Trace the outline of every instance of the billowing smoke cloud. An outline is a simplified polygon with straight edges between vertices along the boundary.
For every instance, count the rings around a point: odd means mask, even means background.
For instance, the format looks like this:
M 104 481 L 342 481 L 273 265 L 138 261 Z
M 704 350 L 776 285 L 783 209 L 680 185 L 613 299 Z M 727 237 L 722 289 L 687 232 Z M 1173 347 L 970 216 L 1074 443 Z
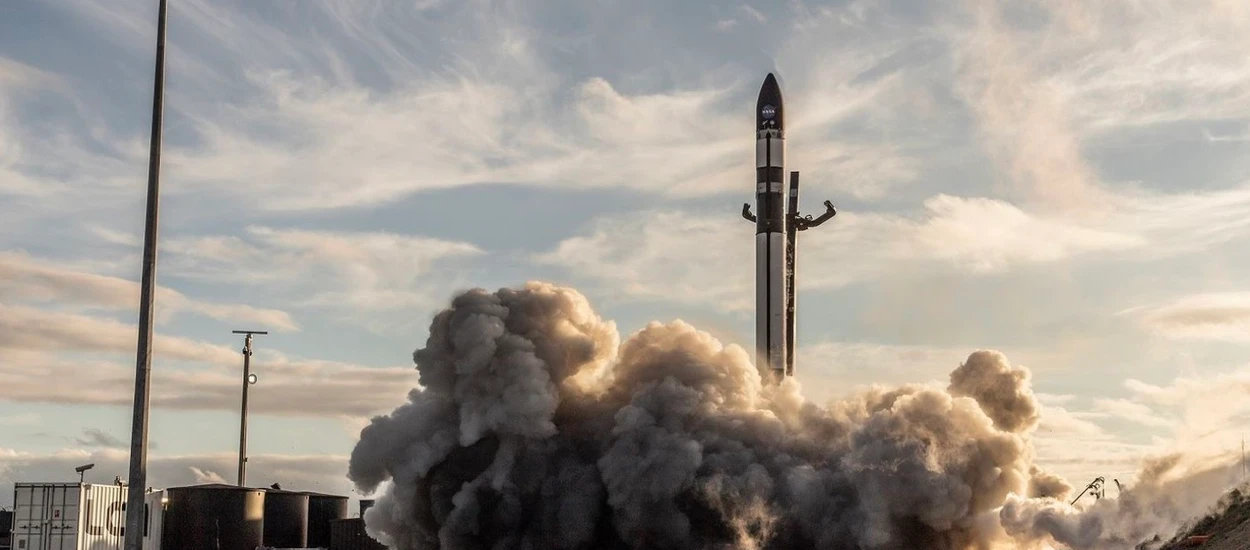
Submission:
M 1100 549 L 1159 548 L 1175 531 L 1211 509 L 1213 502 L 1238 481 L 1240 472 L 1228 466 L 1229 460 L 1220 460 L 1215 464 L 1184 465 L 1180 455 L 1175 454 L 1144 461 L 1135 485 L 1126 489 L 1116 497 L 1098 500 L 1093 506 L 1079 511 L 1066 503 L 1051 498 L 1026 499 L 1013 495 L 1008 498 L 1001 512 L 1002 524 L 1008 534 L 1019 540 L 1053 540 L 1073 550 Z
M 366 518 L 369 533 L 396 549 L 527 548 L 736 548 L 955 549 L 1022 548 L 1048 538 L 1088 541 L 1137 536 L 1148 529 L 1111 530 L 1106 502 L 1083 514 L 1061 503 L 1072 487 L 1033 464 L 1029 435 L 1041 416 L 1026 371 L 995 351 L 977 351 L 951 373 L 949 387 L 874 388 L 824 408 L 804 400 L 795 381 L 766 385 L 741 346 L 728 346 L 682 322 L 654 323 L 621 342 L 613 323 L 601 319 L 577 291 L 533 282 L 521 289 L 465 292 L 433 320 L 427 345 L 413 353 L 423 388 L 410 391 L 408 403 L 366 426 L 351 457 L 349 477 L 366 493 L 392 480 Z M 1153 496 L 1143 483 L 1139 513 Z M 1068 521 L 1079 535 L 1067 538 Z

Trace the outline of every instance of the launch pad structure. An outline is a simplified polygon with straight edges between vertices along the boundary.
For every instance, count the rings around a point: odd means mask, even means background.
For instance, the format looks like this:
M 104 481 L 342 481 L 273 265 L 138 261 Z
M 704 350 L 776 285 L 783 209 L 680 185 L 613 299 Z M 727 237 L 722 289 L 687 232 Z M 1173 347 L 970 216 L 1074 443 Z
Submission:
M 785 147 L 784 103 L 776 77 L 770 72 L 761 87 L 756 106 L 756 214 L 752 214 L 750 203 L 743 204 L 742 217 L 756 224 L 756 365 L 767 363 L 769 370 L 777 380 L 794 375 L 794 355 L 796 331 L 796 293 L 797 233 L 821 225 L 837 214 L 830 200 L 823 201 L 826 211 L 818 217 L 800 215 L 798 211 L 799 185 L 799 171 L 790 172 L 788 191 L 783 183 Z

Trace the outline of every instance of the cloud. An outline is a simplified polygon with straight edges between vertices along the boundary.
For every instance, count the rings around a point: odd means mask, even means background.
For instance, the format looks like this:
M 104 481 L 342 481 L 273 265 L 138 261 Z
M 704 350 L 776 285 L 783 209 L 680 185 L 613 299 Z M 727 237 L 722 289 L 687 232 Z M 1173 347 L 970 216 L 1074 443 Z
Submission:
M 1039 438 L 1050 438 L 1062 441 L 1108 441 L 1114 438 L 1098 424 L 1089 420 L 1082 415 L 1070 411 L 1063 407 L 1055 406 L 1044 406 L 1037 432 Z
M 739 5 L 739 10 L 758 23 L 762 24 L 767 22 L 768 20 L 766 16 L 758 10 L 746 4 Z
M 1222 372 L 1182 375 L 1165 384 L 1153 384 L 1130 378 L 1124 382 L 1125 388 L 1131 392 L 1131 399 L 1149 406 L 1174 422 L 1172 433 L 1177 450 L 1192 453 L 1226 451 L 1229 447 L 1231 435 L 1241 433 L 1250 417 L 1250 369 L 1242 368 Z
M 292 359 L 277 357 L 254 357 L 251 369 L 260 379 L 249 395 L 249 409 L 252 413 L 312 417 L 366 417 L 394 406 L 417 381 L 416 371 L 409 367 L 370 367 L 324 361 Z M 134 365 L 95 360 L 75 360 L 47 354 L 24 354 L 19 361 L 0 361 L 0 400 L 21 403 L 48 403 L 66 405 L 103 405 L 130 406 L 133 401 Z M 159 354 L 153 368 L 150 399 L 153 407 L 183 410 L 209 410 L 236 411 L 239 397 L 237 354 L 233 357 L 229 367 L 176 367 L 163 363 Z
M 124 449 L 128 449 L 130 444 L 108 433 L 96 428 L 87 428 L 82 431 L 82 435 L 77 437 L 73 438 L 75 444 L 85 447 L 98 447 Z M 149 448 L 155 447 L 150 441 Z
M 1011 204 L 990 199 L 938 195 L 924 202 L 924 211 L 914 217 L 887 214 L 843 212 L 819 230 L 801 235 L 800 275 L 807 288 L 834 288 L 861 282 L 916 276 L 928 269 L 952 269 L 971 274 L 1000 273 L 1021 266 L 1059 262 L 1086 254 L 1134 249 L 1145 244 L 1140 237 L 1032 215 Z M 560 265 L 577 276 L 633 298 L 676 300 L 681 303 L 709 305 L 724 311 L 748 311 L 753 308 L 751 270 L 744 267 L 753 263 L 752 226 L 730 215 L 709 216 L 676 211 L 647 211 L 597 220 L 586 234 L 563 240 L 552 250 L 534 257 L 539 264 Z M 829 270 L 810 266 L 838 266 Z
M 1042 46 L 1034 54 L 1048 60 L 1055 71 L 1049 78 L 1068 100 L 1075 119 L 1089 132 L 1110 133 L 1120 129 L 1189 120 L 1241 119 L 1250 106 L 1250 62 L 1235 53 L 1250 45 L 1245 29 L 1250 28 L 1244 4 L 1219 0 L 1192 2 L 1163 0 L 1150 3 L 1149 8 L 1121 2 L 1089 3 L 1068 2 L 1044 4 L 1054 16 L 1052 25 L 1036 30 L 1036 35 L 1070 29 L 1063 41 L 1031 41 Z
M 181 276 L 205 282 L 250 284 L 273 289 L 292 302 L 305 307 L 365 310 L 401 309 L 428 305 L 431 300 L 442 296 L 431 290 L 431 275 L 455 260 L 482 256 L 485 252 L 472 244 L 385 232 L 338 232 L 253 226 L 242 237 L 213 236 L 170 239 L 165 248 L 170 255 L 170 268 Z
M 115 477 L 128 478 L 128 451 L 120 449 L 102 449 L 96 450 L 66 449 L 47 454 L 29 453 L 0 448 L 0 507 L 12 507 L 13 483 L 19 481 L 77 481 L 74 467 L 87 463 L 97 464 L 86 476 L 87 480 L 99 483 L 110 483 Z M 334 455 L 288 455 L 254 454 L 248 457 L 249 483 L 255 486 L 266 486 L 278 481 L 285 489 L 314 491 L 349 496 L 356 494 L 346 478 L 347 457 Z M 226 453 L 205 454 L 153 454 L 148 457 L 147 485 L 157 489 L 234 479 L 238 454 Z
M 59 92 L 61 88 L 55 76 L 31 66 L 0 56 L 0 195 L 36 197 L 45 195 L 51 190 L 59 187 L 56 183 L 31 173 L 27 168 L 27 152 L 33 144 L 14 128 L 21 113 L 16 108 L 18 103 L 37 91 Z
M 677 300 L 686 303 L 708 304 L 725 311 L 749 311 L 753 306 L 750 290 L 752 283 L 742 261 L 753 251 L 746 222 L 731 216 L 702 216 L 672 211 L 651 211 L 597 220 L 589 234 L 565 239 L 553 250 L 534 257 L 539 264 L 557 265 L 580 277 L 592 280 L 616 294 L 636 298 Z
M 0 425 L 5 426 L 13 426 L 37 424 L 41 418 L 37 415 L 32 413 L 21 413 L 12 415 L 0 416 Z
M 1245 182 L 1234 187 L 1205 192 L 1185 191 L 1172 193 L 1146 192 L 1125 193 L 1125 206 L 1121 211 L 1104 219 L 1102 223 L 1116 230 L 1132 231 L 1143 236 L 1152 244 L 1147 248 L 1136 251 L 1136 257 L 1145 260 L 1158 260 L 1184 253 L 1205 251 L 1212 247 L 1231 242 L 1250 234 L 1250 182 Z
M 1030 214 L 1011 204 L 990 199 L 968 199 L 939 195 L 926 201 L 925 206 L 930 215 L 922 224 L 910 229 L 912 234 L 898 240 L 905 246 L 915 247 L 914 253 L 932 256 L 977 272 L 1002 271 L 1014 265 L 1053 262 L 1092 252 L 1124 250 L 1143 246 L 1143 239 L 1130 234 L 1112 232 Z
M 796 364 L 801 365 L 804 393 L 815 402 L 823 403 L 833 399 L 842 398 L 864 387 L 872 385 L 898 385 L 927 381 L 939 384 L 952 368 L 967 358 L 967 347 L 959 346 L 944 347 L 911 345 L 891 345 L 868 342 L 833 342 L 827 341 L 801 346 L 797 351 Z
M 1081 154 L 1079 134 L 1071 128 L 1064 98 L 1042 75 L 1037 74 L 1032 61 L 1022 50 L 1028 46 L 1002 20 L 999 3 L 993 0 L 968 0 L 967 4 L 976 23 L 974 29 L 955 33 L 960 38 L 955 56 L 961 67 L 961 81 L 958 86 L 977 117 L 984 144 L 990 155 L 1006 168 L 1014 183 L 1026 193 L 1026 197 L 1050 206 L 1078 212 L 1105 206 L 1113 198 L 1099 187 L 1097 174 L 1087 164 Z
M 609 70 L 569 71 L 569 56 L 587 36 L 552 31 L 540 15 L 471 2 L 437 6 L 437 17 L 409 5 L 375 6 L 303 4 L 281 14 L 298 16 L 302 24 L 294 27 L 272 13 L 257 14 L 251 8 L 192 1 L 180 5 L 173 15 L 188 26 L 183 44 L 175 45 L 178 80 L 186 83 L 174 113 L 192 137 L 169 140 L 165 154 L 167 173 L 180 183 L 170 194 L 246 196 L 246 207 L 267 210 L 313 210 L 378 205 L 416 193 L 486 183 L 578 189 L 624 189 L 662 196 L 705 196 L 735 188 L 734 172 L 750 169 L 749 107 L 760 80 L 733 70 L 677 71 L 678 62 L 710 66 L 702 59 L 643 60 L 651 70 L 694 76 L 666 79 L 663 86 L 637 86 L 637 75 Z M 796 102 L 811 105 L 795 135 L 810 134 L 811 168 L 822 178 L 838 178 L 857 196 L 880 197 L 883 189 L 919 174 L 919 166 L 889 139 L 864 140 L 843 131 L 832 137 L 825 127 L 870 109 L 886 110 L 868 101 L 897 83 L 847 82 L 882 59 L 872 46 L 825 48 L 827 65 L 801 70 L 818 76 L 806 90 L 796 90 Z M 138 56 L 138 36 L 150 33 L 139 12 L 107 13 L 88 2 L 72 2 L 65 9 Z M 788 26 L 743 3 L 719 21 Z M 624 43 L 616 53 L 635 62 L 643 50 Z M 595 62 L 597 55 L 576 54 L 577 61 Z M 449 119 L 455 119 L 455 132 L 445 129 Z M 341 46 L 308 48 L 314 42 Z
M 139 299 L 139 283 L 121 278 L 74 270 L 39 261 L 25 254 L 0 251 L 0 296 L 10 303 L 29 302 L 43 303 L 51 302 L 78 307 L 87 305 L 116 310 L 137 310 Z M 225 304 L 196 300 L 167 287 L 158 287 L 156 297 L 160 312 L 165 316 L 183 312 L 190 312 L 225 321 L 244 321 L 286 331 L 298 330 L 297 326 L 289 314 L 281 310 L 258 308 L 241 304 Z
M 1204 138 L 1209 142 L 1215 143 L 1224 142 L 1245 142 L 1250 141 L 1250 133 L 1224 134 L 1214 134 L 1204 128 L 1203 133 Z
M 1125 399 L 1097 398 L 1094 402 L 1094 410 L 1105 413 L 1113 417 L 1154 428 L 1170 428 L 1175 426 L 1175 422 L 1157 415 L 1151 408 L 1143 404 Z
M 36 351 L 70 353 L 77 352 L 89 352 L 133 355 L 136 350 L 138 330 L 136 326 L 112 320 L 82 315 L 0 304 L 0 353 L 6 356 L 13 351 Z M 238 357 L 237 352 L 230 348 L 189 339 L 157 333 L 153 340 L 153 352 L 157 360 L 186 360 L 220 364 L 233 363 Z
M 1209 340 L 1245 343 L 1250 342 L 1250 292 L 1230 292 L 1193 295 L 1180 298 L 1160 306 L 1131 308 L 1120 313 L 1137 318 L 1146 329 L 1168 338 L 1186 340 Z

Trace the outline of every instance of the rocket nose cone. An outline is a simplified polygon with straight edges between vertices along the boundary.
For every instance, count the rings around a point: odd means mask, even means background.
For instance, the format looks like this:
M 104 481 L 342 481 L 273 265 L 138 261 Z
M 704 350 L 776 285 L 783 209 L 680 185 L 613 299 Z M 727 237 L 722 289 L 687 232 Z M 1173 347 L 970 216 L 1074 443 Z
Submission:
M 759 99 L 762 101 L 767 99 L 776 103 L 779 103 L 781 99 L 781 92 L 777 81 L 773 73 L 769 73 L 763 83 L 759 93 Z
M 769 73 L 766 78 L 760 90 L 757 102 L 757 128 L 780 128 L 784 126 L 783 101 L 779 85 L 773 73 Z
M 771 88 L 774 89 L 778 88 L 777 80 L 776 79 L 775 74 L 771 72 L 767 74 L 762 86 L 761 91 L 762 92 Z

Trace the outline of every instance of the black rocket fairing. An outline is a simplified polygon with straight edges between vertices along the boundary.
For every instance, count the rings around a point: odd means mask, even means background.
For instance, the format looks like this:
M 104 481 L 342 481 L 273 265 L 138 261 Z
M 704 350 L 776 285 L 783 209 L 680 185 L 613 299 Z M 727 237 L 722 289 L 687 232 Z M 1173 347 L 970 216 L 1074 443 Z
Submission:
M 776 378 L 793 375 L 793 354 L 795 342 L 795 267 L 797 263 L 797 232 L 819 225 L 836 214 L 831 202 L 825 200 L 826 212 L 816 219 L 800 216 L 798 212 L 798 172 L 790 173 L 789 200 L 787 205 L 787 190 L 783 182 L 785 149 L 785 108 L 780 88 L 774 75 L 770 73 L 765 79 L 757 99 L 756 112 L 756 216 L 751 213 L 749 203 L 744 205 L 743 216 L 756 223 L 756 350 L 757 364 L 766 364 Z

